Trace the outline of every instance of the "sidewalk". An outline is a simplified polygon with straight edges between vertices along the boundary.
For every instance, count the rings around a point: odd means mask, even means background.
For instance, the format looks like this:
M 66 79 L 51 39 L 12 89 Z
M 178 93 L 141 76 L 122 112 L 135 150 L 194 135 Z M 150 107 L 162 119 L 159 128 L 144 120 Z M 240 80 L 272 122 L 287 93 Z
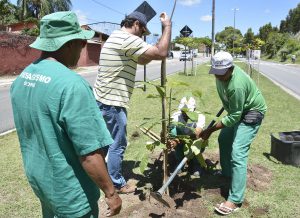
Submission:
M 1 76 L 0 79 L 0 87 L 5 86 L 10 86 L 13 81 L 14 81 L 17 76 L 18 75 L 13 76 L 15 75 L 12 75 L 8 76 Z

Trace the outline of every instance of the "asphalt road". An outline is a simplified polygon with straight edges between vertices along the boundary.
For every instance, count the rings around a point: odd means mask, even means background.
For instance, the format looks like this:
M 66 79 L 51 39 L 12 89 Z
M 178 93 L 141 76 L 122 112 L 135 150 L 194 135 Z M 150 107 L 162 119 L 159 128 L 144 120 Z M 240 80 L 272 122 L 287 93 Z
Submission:
M 264 75 L 281 87 L 290 94 L 299 99 L 300 101 L 300 69 L 299 65 L 285 64 L 276 63 L 263 61 L 253 61 L 251 62 L 255 69 L 257 69 Z
M 263 61 L 251 61 L 252 66 L 257 69 L 264 75 L 280 86 L 286 91 L 292 95 L 300 100 L 300 67 L 295 65 L 288 65 Z M 0 82 L 0 134 L 9 130 L 14 129 L 13 117 L 9 93 L 10 84 L 3 85 L 2 86 Z M 161 61 L 154 61 L 147 65 L 146 70 L 147 74 L 146 75 L 147 80 L 154 80 L 160 78 Z M 175 73 L 179 71 L 183 71 L 184 67 L 184 62 L 181 62 L 177 59 L 173 59 L 171 60 L 167 60 L 167 74 L 171 74 Z M 93 86 L 96 77 L 97 71 L 95 67 L 92 70 L 90 69 L 85 72 L 81 72 L 81 75 Z M 136 81 L 140 81 L 144 79 L 144 70 L 143 66 L 139 66 L 137 72 Z M 210 60 L 206 58 L 196 58 L 196 63 L 199 64 Z M 187 68 L 191 68 L 191 62 L 187 62 Z
M 14 129 L 14 125 L 13 116 L 10 98 L 9 94 L 10 84 L 0 85 L 0 134 L 8 131 Z M 147 65 L 146 70 L 146 76 L 147 80 L 154 80 L 160 78 L 161 66 L 161 61 L 153 61 Z M 174 58 L 174 59 L 167 60 L 167 66 L 166 70 L 167 74 L 171 74 L 175 73 L 179 71 L 183 71 L 184 67 L 184 62 Z M 93 70 L 89 69 L 85 72 L 84 71 L 80 72 L 83 78 L 84 78 L 93 86 L 96 78 L 97 72 L 96 68 L 94 66 Z M 136 81 L 144 80 L 144 66 L 138 66 L 136 78 Z M 194 64 L 200 64 L 210 60 L 207 58 L 196 58 Z M 187 68 L 191 68 L 191 62 L 187 60 Z

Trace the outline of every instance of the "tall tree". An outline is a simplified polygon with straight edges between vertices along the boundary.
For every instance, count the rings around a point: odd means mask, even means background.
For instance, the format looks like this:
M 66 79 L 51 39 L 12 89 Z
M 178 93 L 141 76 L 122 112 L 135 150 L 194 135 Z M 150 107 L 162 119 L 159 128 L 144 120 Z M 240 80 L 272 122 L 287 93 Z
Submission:
M 244 44 L 248 45 L 252 45 L 254 42 L 255 38 L 254 33 L 251 28 L 248 28 L 248 29 L 244 36 Z
M 258 37 L 264 41 L 266 41 L 268 37 L 268 35 L 272 32 L 278 32 L 278 28 L 276 27 L 272 27 L 272 25 L 273 24 L 269 23 L 267 24 L 266 24 L 263 26 L 259 28 L 259 32 Z
M 21 18 L 22 20 L 28 17 L 34 17 L 39 19 L 44 16 L 51 13 L 59 11 L 67 11 L 71 9 L 72 5 L 71 0 L 18 0 L 17 2 L 18 6 L 22 8 Z
M 229 26 L 230 27 L 224 27 L 226 28 L 222 31 L 217 33 L 216 36 L 216 42 L 220 43 L 224 45 L 225 45 L 226 49 L 229 51 L 233 49 L 233 42 L 234 44 L 235 52 L 239 54 L 240 48 L 242 45 L 242 41 L 243 37 L 241 32 L 240 30 L 235 28 L 235 30 L 233 27 Z
M 1 0 L 0 3 L 0 25 L 8 24 L 13 22 L 17 21 L 17 7 L 10 3 L 9 0 Z
M 275 56 L 277 52 L 281 49 L 287 40 L 288 40 L 289 36 L 286 34 L 281 33 L 277 32 L 271 32 L 268 36 L 267 40 L 266 41 L 265 48 L 265 52 L 271 56 L 271 57 Z
M 299 32 L 300 30 L 300 3 L 299 3 L 296 8 L 290 10 L 288 15 L 287 15 L 286 19 L 281 21 L 280 26 L 280 32 L 287 32 L 295 34 Z

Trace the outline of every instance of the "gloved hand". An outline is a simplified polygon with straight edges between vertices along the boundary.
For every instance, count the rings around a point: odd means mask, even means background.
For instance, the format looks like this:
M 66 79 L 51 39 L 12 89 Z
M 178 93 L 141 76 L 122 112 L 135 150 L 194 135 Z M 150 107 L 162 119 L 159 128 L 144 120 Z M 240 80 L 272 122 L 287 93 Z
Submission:
M 180 140 L 176 138 L 174 139 L 168 139 L 167 142 L 167 148 L 171 150 L 171 149 L 175 149 L 176 147 L 180 142 Z

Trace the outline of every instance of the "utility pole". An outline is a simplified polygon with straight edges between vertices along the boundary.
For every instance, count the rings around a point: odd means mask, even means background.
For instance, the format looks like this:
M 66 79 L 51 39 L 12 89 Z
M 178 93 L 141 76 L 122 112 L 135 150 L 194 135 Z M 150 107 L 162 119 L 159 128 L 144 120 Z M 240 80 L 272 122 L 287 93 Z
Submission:
M 212 42 L 211 49 L 211 58 L 214 54 L 214 50 L 215 36 L 215 0 L 212 0 L 212 34 L 211 38 Z
M 240 10 L 238 9 L 240 8 L 235 8 L 231 9 L 234 11 L 234 23 L 233 36 L 233 51 L 232 49 L 233 53 L 233 58 L 234 56 L 234 48 L 235 34 L 235 23 L 236 11 Z

